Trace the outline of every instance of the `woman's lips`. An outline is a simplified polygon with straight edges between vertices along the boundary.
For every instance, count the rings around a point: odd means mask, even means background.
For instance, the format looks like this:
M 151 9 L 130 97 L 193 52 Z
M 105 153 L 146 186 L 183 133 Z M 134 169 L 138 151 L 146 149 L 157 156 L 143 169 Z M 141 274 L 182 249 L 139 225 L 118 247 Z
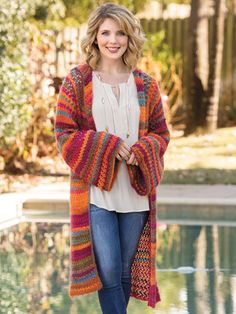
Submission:
M 121 47 L 107 47 L 108 51 L 112 53 L 116 53 L 120 48 Z

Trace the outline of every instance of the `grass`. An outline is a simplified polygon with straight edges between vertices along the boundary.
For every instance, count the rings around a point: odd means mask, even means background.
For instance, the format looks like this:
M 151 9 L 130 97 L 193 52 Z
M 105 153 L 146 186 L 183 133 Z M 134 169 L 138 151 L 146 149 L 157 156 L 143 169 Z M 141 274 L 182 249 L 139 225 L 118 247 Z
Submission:
M 167 151 L 165 157 L 165 172 L 162 183 L 171 184 L 236 184 L 236 127 L 219 129 L 213 134 L 197 135 L 199 136 L 193 135 L 186 137 L 180 137 L 173 134 Z

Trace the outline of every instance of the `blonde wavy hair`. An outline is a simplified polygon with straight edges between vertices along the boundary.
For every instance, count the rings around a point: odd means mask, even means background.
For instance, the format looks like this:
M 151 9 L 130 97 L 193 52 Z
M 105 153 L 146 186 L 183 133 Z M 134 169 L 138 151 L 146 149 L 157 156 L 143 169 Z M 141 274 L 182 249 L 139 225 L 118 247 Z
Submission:
M 140 22 L 126 7 L 112 3 L 107 3 L 98 7 L 90 16 L 88 20 L 88 26 L 86 36 L 82 39 L 81 44 L 82 53 L 84 54 L 86 62 L 93 68 L 96 68 L 100 59 L 100 52 L 97 44 L 96 43 L 96 39 L 99 27 L 103 23 L 106 18 L 110 18 L 117 22 L 118 24 L 128 37 L 128 46 L 125 52 L 122 57 L 125 65 L 130 69 L 135 67 L 140 56 L 141 55 L 142 47 L 146 39 L 145 38 Z

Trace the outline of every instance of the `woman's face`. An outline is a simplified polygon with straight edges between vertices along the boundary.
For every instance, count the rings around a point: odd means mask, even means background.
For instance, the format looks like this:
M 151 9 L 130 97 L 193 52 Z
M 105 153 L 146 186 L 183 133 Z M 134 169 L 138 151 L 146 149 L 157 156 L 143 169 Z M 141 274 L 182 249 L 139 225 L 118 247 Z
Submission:
M 122 31 L 117 23 L 117 22 L 110 18 L 106 18 L 102 24 L 100 26 L 98 30 L 97 37 L 96 37 L 99 50 L 100 50 L 101 56 L 103 59 L 116 60 L 122 59 L 122 56 L 125 52 L 128 46 L 128 36 Z

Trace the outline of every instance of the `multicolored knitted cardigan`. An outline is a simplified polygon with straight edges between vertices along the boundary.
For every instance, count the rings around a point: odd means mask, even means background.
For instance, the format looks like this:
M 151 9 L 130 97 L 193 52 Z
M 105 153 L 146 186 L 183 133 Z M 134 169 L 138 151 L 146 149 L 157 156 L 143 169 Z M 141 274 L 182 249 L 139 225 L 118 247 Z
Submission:
M 63 158 L 69 166 L 71 170 L 70 197 L 70 250 L 70 267 L 69 294 L 71 298 L 94 291 L 99 290 L 102 286 L 96 267 L 91 237 L 89 207 L 89 191 L 92 184 L 109 192 L 116 177 L 121 162 L 115 157 L 122 142 L 120 138 L 104 131 L 97 133 L 92 115 L 92 68 L 85 63 L 71 70 L 67 77 L 63 81 L 58 98 L 55 123 L 55 133 L 58 146 Z M 155 79 L 138 69 L 134 69 L 133 73 L 135 80 L 140 108 L 139 140 L 131 147 L 138 161 L 139 166 L 127 166 L 131 184 L 139 195 L 148 195 L 150 211 L 149 217 L 141 235 L 132 268 L 132 285 L 131 296 L 139 299 L 148 301 L 148 305 L 152 307 L 160 300 L 159 292 L 156 283 L 156 187 L 160 182 L 163 171 L 163 156 L 169 141 L 169 133 L 166 124 L 159 90 Z

